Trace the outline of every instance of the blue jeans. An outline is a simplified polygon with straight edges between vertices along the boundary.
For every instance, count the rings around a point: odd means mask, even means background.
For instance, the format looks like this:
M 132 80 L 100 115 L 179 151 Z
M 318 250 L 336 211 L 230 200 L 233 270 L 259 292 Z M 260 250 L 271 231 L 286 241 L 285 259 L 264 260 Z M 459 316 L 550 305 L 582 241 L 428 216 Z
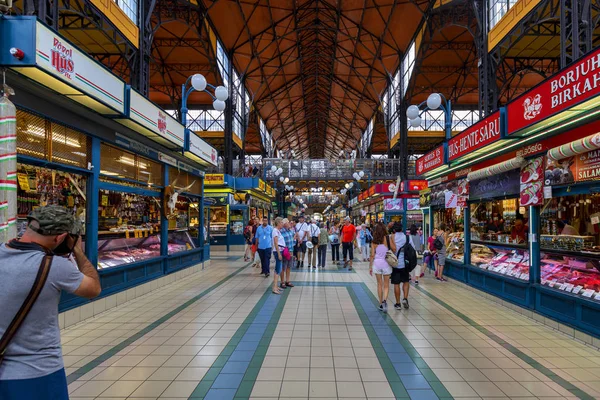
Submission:
M 275 252 L 274 250 L 273 255 L 275 259 L 275 273 L 280 274 L 282 269 L 282 259 L 279 259 L 276 250 Z M 283 258 L 283 255 L 282 256 Z
M 16 380 L 0 380 L 0 399 L 5 400 L 69 400 L 65 370 L 62 369 L 51 374 L 39 378 Z
M 266 249 L 258 249 L 259 254 L 261 261 L 261 273 L 264 274 L 269 274 L 270 272 L 270 261 L 272 250 L 272 248 L 268 248 Z

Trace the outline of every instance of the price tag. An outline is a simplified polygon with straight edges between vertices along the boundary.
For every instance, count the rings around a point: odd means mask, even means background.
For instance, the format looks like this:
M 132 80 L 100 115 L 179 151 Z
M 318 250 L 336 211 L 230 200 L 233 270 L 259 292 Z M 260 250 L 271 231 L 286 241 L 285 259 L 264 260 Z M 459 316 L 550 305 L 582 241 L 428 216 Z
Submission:
M 557 283 L 557 280 L 552 280 L 554 281 L 550 281 L 548 285 L 548 286 L 553 288 Z
M 126 230 L 125 233 L 125 238 L 128 239 L 130 238 L 129 231 L 130 230 Z
M 574 294 L 579 294 L 583 288 L 581 285 L 578 285 L 573 288 L 571 292 Z
M 547 280 L 545 279 L 541 279 L 541 283 L 542 285 L 546 285 L 547 284 Z
M 527 280 L 529 280 L 529 274 L 527 273 L 523 273 L 520 275 L 520 279 Z
M 564 290 L 568 292 L 572 292 L 572 290 L 574 286 L 574 285 L 569 283 L 568 285 L 567 283 Z
M 600 300 L 600 293 L 597 293 L 594 298 L 596 300 Z
M 101 200 L 101 205 L 103 206 L 107 206 L 108 204 L 108 196 L 106 195 L 102 195 Z
M 565 290 L 565 289 L 567 285 L 566 283 L 562 283 L 562 285 L 561 283 L 558 289 L 561 290 Z
M 30 188 L 28 176 L 25 174 L 19 173 L 18 175 L 17 173 L 18 182 L 21 189 L 21 190 L 25 191 L 29 191 L 31 190 Z
M 594 295 L 595 291 L 592 289 L 587 289 L 583 292 L 582 296 L 585 297 L 590 298 Z

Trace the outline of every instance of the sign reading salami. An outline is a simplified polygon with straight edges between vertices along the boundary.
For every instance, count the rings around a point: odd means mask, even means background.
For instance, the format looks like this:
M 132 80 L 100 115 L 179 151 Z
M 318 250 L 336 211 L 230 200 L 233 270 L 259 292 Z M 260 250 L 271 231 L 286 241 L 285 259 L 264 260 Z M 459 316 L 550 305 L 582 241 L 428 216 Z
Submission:
M 576 182 L 595 181 L 600 180 L 600 150 L 596 149 L 585 153 L 565 158 L 557 161 L 548 158 L 546 166 L 545 181 L 545 185 L 563 185 Z
M 439 146 L 430 152 L 419 158 L 416 162 L 416 174 L 420 175 L 443 165 L 444 163 L 444 146 Z
M 512 134 L 528 126 L 600 94 L 600 49 L 561 71 L 518 98 L 509 103 L 507 107 L 508 123 L 508 134 Z
M 501 135 L 500 118 L 500 112 L 497 111 L 486 118 L 471 126 L 448 141 L 448 161 L 452 161 L 473 151 L 479 149 L 500 139 Z

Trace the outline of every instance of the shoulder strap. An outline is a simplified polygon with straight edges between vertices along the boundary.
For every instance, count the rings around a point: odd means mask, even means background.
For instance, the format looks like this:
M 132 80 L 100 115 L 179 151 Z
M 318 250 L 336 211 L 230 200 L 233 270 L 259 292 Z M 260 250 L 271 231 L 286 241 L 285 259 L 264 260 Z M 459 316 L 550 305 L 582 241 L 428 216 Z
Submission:
M 0 339 L 0 365 L 2 362 L 6 349 L 11 341 L 14 337 L 38 298 L 45 284 L 50 271 L 51 263 L 52 265 L 53 255 L 44 255 L 33 285 L 21 307 Z
M 388 249 L 391 249 L 390 241 L 389 236 L 390 235 L 386 235 L 386 238 Z

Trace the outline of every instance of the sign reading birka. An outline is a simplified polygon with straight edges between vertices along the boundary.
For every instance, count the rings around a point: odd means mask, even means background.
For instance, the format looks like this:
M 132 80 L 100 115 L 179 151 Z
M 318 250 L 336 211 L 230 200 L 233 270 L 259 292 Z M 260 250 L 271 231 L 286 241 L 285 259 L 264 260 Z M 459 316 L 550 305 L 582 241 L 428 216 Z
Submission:
M 471 126 L 448 141 L 448 161 L 452 161 L 492 143 L 500 139 L 501 137 L 500 112 L 498 111 Z
M 444 146 L 439 146 L 430 152 L 419 158 L 416 162 L 416 174 L 421 175 L 425 173 L 443 165 L 444 163 Z
M 600 50 L 598 50 L 559 72 L 508 104 L 507 108 L 508 124 L 508 134 L 514 133 L 526 127 L 592 98 L 600 94 Z

